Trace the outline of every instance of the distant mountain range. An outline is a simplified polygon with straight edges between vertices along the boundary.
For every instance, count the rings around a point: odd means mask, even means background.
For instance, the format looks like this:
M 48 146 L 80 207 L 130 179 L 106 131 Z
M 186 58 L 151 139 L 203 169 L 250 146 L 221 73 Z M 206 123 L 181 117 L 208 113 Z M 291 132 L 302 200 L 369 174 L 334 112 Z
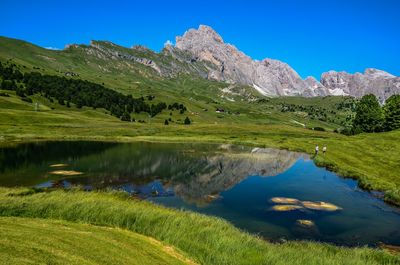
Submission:
M 46 50 L 28 43 L 2 37 L 0 41 L 0 59 L 12 58 L 27 65 L 44 67 L 58 73 L 63 72 L 67 75 L 74 75 L 76 71 L 82 74 L 92 71 L 97 74 L 102 73 L 106 75 L 122 74 L 128 79 L 137 79 L 141 81 L 173 78 L 183 74 L 194 77 L 225 82 L 235 85 L 251 87 L 266 96 L 302 96 L 306 97 L 336 95 L 345 95 L 360 97 L 366 94 L 373 93 L 382 101 L 394 94 L 400 94 L 400 78 L 380 70 L 369 68 L 363 73 L 350 74 L 345 72 L 330 71 L 322 74 L 320 81 L 311 76 L 303 80 L 288 64 L 274 59 L 254 60 L 230 44 L 225 43 L 219 34 L 210 27 L 202 25 L 197 29 L 190 29 L 182 36 L 177 36 L 175 45 L 167 44 L 159 54 L 141 46 L 134 46 L 130 48 L 122 47 L 107 41 L 93 41 L 88 45 L 68 44 L 63 51 L 54 51 Z
M 212 65 L 208 69 L 207 78 L 253 86 L 257 90 L 262 94 L 268 96 L 293 96 L 297 95 L 304 96 L 351 95 L 350 96 L 360 97 L 366 94 L 373 93 L 383 101 L 391 95 L 400 93 L 400 78 L 383 71 L 377 69 L 367 68 L 364 73 L 351 74 L 344 72 L 340 72 L 330 71 L 322 74 L 320 82 L 313 77 L 309 77 L 304 80 L 287 64 L 277 60 L 269 59 L 265 59 L 261 61 L 252 60 L 249 56 L 240 51 L 233 45 L 224 43 L 223 39 L 210 27 L 202 25 L 197 29 L 190 29 L 181 37 L 176 37 L 176 45 L 166 47 L 173 55 L 176 50 L 187 52 L 192 55 L 191 61 L 201 61 L 210 63 Z M 183 60 L 178 55 L 174 57 Z

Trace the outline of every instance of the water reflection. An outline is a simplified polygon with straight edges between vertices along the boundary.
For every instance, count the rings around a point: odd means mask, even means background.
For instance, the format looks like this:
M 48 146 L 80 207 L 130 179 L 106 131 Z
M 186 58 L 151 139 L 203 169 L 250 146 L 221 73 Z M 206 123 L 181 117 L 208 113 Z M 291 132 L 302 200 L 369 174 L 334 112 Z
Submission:
M 111 186 L 119 187 L 130 192 L 136 193 L 144 197 L 165 194 L 164 188 L 177 195 L 187 202 L 202 205 L 219 198 L 219 193 L 235 185 L 248 176 L 254 175 L 263 176 L 273 176 L 286 170 L 303 155 L 298 153 L 283 150 L 226 145 L 166 144 L 137 143 L 131 144 L 100 143 L 92 142 L 75 143 L 71 142 L 57 142 L 55 143 L 43 143 L 23 145 L 17 149 L 3 149 L 0 169 L 1 175 L 0 184 L 6 186 L 34 185 L 47 186 L 80 185 L 93 189 L 103 188 Z
M 121 189 L 135 195 L 165 206 L 195 211 L 224 218 L 241 228 L 272 240 L 283 238 L 290 239 L 310 239 L 346 245 L 376 244 L 382 242 L 393 244 L 400 244 L 400 215 L 397 209 L 393 208 L 366 192 L 359 190 L 355 181 L 341 178 L 325 169 L 316 167 L 307 157 L 299 153 L 273 149 L 211 144 L 175 144 L 135 143 L 130 144 L 85 142 L 58 142 L 20 145 L 16 148 L 0 148 L 0 186 L 70 187 L 77 184 L 87 190 L 108 188 Z

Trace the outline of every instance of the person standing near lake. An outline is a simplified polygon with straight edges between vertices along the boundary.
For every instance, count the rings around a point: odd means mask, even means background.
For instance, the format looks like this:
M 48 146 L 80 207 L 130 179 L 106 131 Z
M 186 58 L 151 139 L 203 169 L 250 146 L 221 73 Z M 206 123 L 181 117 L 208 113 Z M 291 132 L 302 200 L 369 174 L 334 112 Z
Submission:
M 319 146 L 317 145 L 316 144 L 315 151 L 315 156 L 318 155 L 319 150 Z
M 325 145 L 323 148 L 323 152 L 324 156 L 327 150 L 327 147 Z

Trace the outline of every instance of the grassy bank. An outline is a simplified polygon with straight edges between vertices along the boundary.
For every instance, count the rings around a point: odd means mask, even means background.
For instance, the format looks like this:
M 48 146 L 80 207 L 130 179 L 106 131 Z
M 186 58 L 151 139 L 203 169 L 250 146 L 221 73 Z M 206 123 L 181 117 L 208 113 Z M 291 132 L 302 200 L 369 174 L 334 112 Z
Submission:
M 391 255 L 382 250 L 363 248 L 352 248 L 336 247 L 331 245 L 306 242 L 290 242 L 282 244 L 275 244 L 269 243 L 241 231 L 225 221 L 218 218 L 204 216 L 199 214 L 169 209 L 154 205 L 148 202 L 134 200 L 121 193 L 114 193 L 73 191 L 31 192 L 26 189 L 2 189 L 0 191 L 0 215 L 5 216 L 54 219 L 72 222 L 126 229 L 143 235 L 152 237 L 166 244 L 174 246 L 182 251 L 195 261 L 202 264 L 347 264 L 399 264 L 400 256 Z
M 154 265 L 177 264 L 175 265 L 191 264 L 195 264 L 188 259 L 184 257 L 172 247 L 165 245 L 152 238 L 146 237 L 130 231 L 120 229 L 73 223 L 62 221 L 58 221 L 38 219 L 6 217 L 0 217 L 0 264 L 7 264 L 119 264 Z

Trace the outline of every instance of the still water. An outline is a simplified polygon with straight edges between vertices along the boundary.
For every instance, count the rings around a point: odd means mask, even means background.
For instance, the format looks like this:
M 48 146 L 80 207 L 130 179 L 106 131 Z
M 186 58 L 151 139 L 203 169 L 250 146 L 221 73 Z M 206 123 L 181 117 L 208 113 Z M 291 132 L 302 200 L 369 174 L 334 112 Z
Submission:
M 400 211 L 368 193 L 357 188 L 356 181 L 339 177 L 335 174 L 317 166 L 304 154 L 274 149 L 210 144 L 120 143 L 94 142 L 38 142 L 0 149 L 0 186 L 20 186 L 53 187 L 66 188 L 77 185 L 87 190 L 111 188 L 123 190 L 141 198 L 169 207 L 194 211 L 223 218 L 240 228 L 270 240 L 295 239 L 308 239 L 344 245 L 375 245 L 381 242 L 400 245 Z

